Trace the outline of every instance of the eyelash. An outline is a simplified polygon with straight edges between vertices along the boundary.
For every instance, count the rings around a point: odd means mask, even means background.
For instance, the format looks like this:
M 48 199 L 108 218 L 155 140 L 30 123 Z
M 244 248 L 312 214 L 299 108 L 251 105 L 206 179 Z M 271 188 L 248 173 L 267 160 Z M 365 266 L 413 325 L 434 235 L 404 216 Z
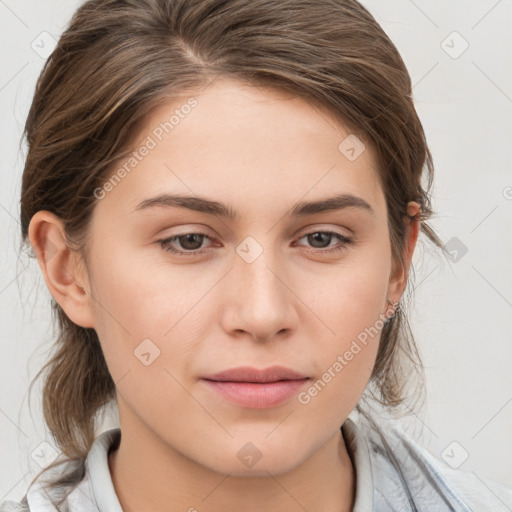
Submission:
M 210 238 L 208 234 L 197 232 L 191 232 L 178 235 L 165 239 L 156 241 L 165 251 L 180 256 L 192 256 L 206 252 L 205 250 L 198 250 L 180 251 L 171 246 L 170 243 L 179 238 L 189 235 L 196 235 Z M 310 249 L 312 252 L 331 255 L 336 254 L 346 249 L 346 246 L 353 243 L 352 239 L 339 233 L 330 231 L 314 231 L 301 236 L 299 239 L 318 233 L 332 235 L 340 240 L 343 245 L 329 249 Z

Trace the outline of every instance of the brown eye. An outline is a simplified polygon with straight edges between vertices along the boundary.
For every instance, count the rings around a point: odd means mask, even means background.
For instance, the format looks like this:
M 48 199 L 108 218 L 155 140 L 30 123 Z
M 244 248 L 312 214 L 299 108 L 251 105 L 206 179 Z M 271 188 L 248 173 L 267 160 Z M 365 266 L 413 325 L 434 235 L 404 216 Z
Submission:
M 180 244 L 183 249 L 190 250 L 196 250 L 200 248 L 202 244 L 204 235 L 199 234 L 195 233 L 192 233 L 181 236 L 176 237 Z
M 188 233 L 184 234 L 178 235 L 162 240 L 157 241 L 165 251 L 181 255 L 193 255 L 205 252 L 199 250 L 201 247 L 205 237 L 210 238 L 209 236 L 203 233 Z M 177 249 L 175 245 L 172 245 L 178 242 L 179 246 Z
M 307 238 L 308 243 L 310 243 L 314 251 L 318 253 L 335 253 L 341 251 L 346 248 L 347 245 L 353 243 L 352 239 L 338 233 L 329 231 L 314 231 L 303 236 L 299 239 Z M 332 238 L 337 238 L 342 245 L 330 247 L 330 242 L 334 239 Z M 331 248 L 325 250 L 326 246 Z

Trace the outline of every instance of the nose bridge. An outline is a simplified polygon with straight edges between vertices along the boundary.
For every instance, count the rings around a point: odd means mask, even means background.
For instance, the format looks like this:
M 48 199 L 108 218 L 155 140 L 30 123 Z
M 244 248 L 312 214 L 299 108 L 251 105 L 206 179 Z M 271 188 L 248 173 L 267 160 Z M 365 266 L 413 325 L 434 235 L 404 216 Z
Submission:
M 248 237 L 236 248 L 237 256 L 235 267 L 236 278 L 243 284 L 242 288 L 248 292 L 248 300 L 258 302 L 259 298 L 272 301 L 282 299 L 283 283 L 276 277 L 277 269 L 281 266 L 277 260 L 277 251 L 268 246 L 264 248 L 262 244 L 253 237 Z
M 287 288 L 286 284 L 286 278 L 283 273 L 278 256 L 278 251 L 265 246 L 253 237 L 247 237 L 236 248 L 237 253 L 232 274 L 233 297 L 234 303 L 236 328 L 251 332 L 256 336 L 261 338 L 268 337 L 284 328 L 290 327 L 290 313 L 292 309 L 291 299 L 293 296 Z

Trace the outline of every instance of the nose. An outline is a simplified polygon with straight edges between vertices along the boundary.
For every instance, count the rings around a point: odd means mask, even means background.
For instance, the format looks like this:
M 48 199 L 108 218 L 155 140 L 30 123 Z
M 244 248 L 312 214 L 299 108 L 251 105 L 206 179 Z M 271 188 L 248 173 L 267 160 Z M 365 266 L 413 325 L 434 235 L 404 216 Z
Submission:
M 245 333 L 255 340 L 264 341 L 293 332 L 297 328 L 298 318 L 296 304 L 298 300 L 288 282 L 289 278 L 275 251 L 260 249 L 261 253 L 253 261 L 242 252 L 234 257 L 234 267 L 229 274 L 226 285 L 230 288 L 227 294 L 229 298 L 223 313 L 223 326 L 226 332 L 233 334 Z

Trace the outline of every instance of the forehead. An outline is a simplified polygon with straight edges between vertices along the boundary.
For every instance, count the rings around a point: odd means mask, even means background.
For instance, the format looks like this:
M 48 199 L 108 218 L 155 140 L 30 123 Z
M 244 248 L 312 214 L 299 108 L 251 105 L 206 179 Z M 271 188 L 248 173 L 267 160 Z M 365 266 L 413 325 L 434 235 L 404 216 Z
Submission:
M 116 198 L 131 210 L 150 196 L 166 193 L 176 193 L 223 198 L 230 204 L 241 208 L 276 204 L 288 197 L 294 204 L 303 198 L 310 199 L 332 194 L 334 188 L 339 193 L 353 193 L 362 196 L 378 210 L 383 198 L 377 171 L 377 161 L 372 147 L 360 139 L 324 109 L 286 91 L 244 84 L 224 79 L 218 79 L 201 90 L 190 90 L 163 103 L 151 111 L 139 125 L 132 147 L 137 157 L 117 162 L 113 174 L 124 164 L 126 177 L 107 195 L 110 200 Z

